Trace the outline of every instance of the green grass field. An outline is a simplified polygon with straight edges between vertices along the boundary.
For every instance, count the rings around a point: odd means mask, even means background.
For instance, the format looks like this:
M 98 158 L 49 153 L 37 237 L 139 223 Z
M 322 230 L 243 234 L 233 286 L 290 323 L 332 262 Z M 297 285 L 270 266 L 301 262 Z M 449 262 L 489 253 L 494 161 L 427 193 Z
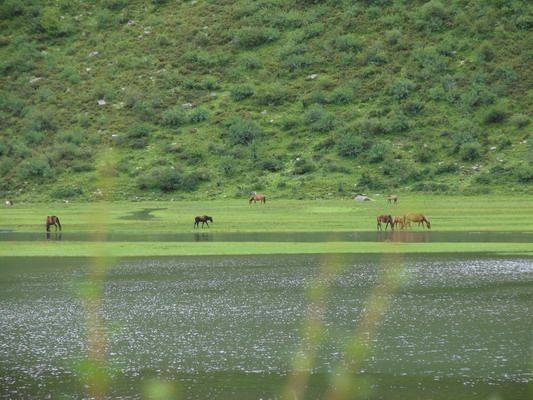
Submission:
M 68 240 L 68 232 L 92 232 L 103 241 L 106 232 L 143 234 L 180 233 L 194 232 L 193 224 L 195 215 L 211 215 L 215 221 L 210 228 L 196 229 L 197 232 L 280 232 L 375 231 L 377 214 L 403 215 L 408 212 L 422 212 L 432 221 L 432 231 L 499 231 L 532 232 L 533 202 L 529 196 L 504 197 L 488 196 L 464 197 L 440 196 L 400 198 L 398 204 L 389 204 L 382 197 L 373 202 L 359 202 L 352 200 L 324 200 L 306 201 L 269 199 L 266 204 L 248 204 L 246 199 L 240 200 L 187 202 L 95 203 L 20 204 L 3 208 L 3 222 L 0 229 L 21 232 L 45 232 L 44 222 L 47 215 L 59 215 L 63 228 L 63 241 L 0 242 L 0 255 L 50 255 L 89 256 L 103 253 L 115 256 L 129 256 L 233 254 L 318 253 L 349 252 L 356 253 L 373 252 L 497 252 L 533 254 L 533 245 L 526 240 L 522 243 L 441 243 L 337 242 L 315 243 L 271 242 L 151 242 L 116 242 L 103 244 L 98 241 L 87 243 Z M 123 219 L 150 209 L 152 220 Z

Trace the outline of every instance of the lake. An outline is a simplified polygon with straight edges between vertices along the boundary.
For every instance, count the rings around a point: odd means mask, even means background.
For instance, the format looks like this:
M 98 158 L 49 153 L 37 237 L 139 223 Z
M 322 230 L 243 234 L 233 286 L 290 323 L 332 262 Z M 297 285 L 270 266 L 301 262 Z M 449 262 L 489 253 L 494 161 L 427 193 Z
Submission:
M 0 257 L 0 399 L 51 398 L 92 398 L 86 387 L 91 377 L 87 365 L 89 331 L 105 336 L 106 393 L 109 398 L 137 399 L 157 382 L 168 382 L 177 399 L 277 399 L 287 384 L 296 354 L 311 350 L 303 339 L 302 326 L 308 314 L 320 317 L 320 333 L 305 399 L 323 399 L 339 372 L 348 371 L 361 398 L 412 399 L 527 399 L 527 386 L 531 378 L 531 347 L 533 327 L 533 262 L 529 257 L 447 253 L 443 254 L 367 255 L 363 254 L 161 257 L 122 259 L 106 269 L 105 276 L 91 277 L 96 261 L 87 258 L 25 257 Z M 356 337 L 370 344 L 362 359 L 353 359 L 348 344 Z M 366 322 L 374 304 L 383 304 L 383 313 Z

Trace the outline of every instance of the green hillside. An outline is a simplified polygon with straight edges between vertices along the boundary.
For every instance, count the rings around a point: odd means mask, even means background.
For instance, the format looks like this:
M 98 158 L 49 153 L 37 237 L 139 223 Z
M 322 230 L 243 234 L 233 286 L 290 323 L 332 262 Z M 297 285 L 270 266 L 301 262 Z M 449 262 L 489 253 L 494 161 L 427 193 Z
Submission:
M 0 6 L 0 195 L 20 201 L 60 199 L 204 199 L 246 197 L 255 190 L 271 197 L 299 198 L 350 197 L 361 193 L 456 192 L 467 194 L 510 191 L 532 193 L 533 169 L 532 109 L 533 7 L 530 1 L 508 0 L 254 0 L 145 0 L 4 0 Z

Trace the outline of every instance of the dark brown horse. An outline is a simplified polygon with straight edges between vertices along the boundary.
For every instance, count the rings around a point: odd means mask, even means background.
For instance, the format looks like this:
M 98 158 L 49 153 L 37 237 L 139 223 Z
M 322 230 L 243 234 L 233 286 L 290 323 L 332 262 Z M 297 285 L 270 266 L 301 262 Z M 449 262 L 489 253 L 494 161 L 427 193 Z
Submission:
M 53 225 L 55 226 L 55 231 L 57 231 L 58 226 L 60 231 L 61 231 L 61 226 L 59 218 L 56 216 L 47 216 L 46 221 L 46 231 L 49 232 L 50 230 L 50 226 Z
M 377 218 L 377 229 L 381 231 L 382 229 L 382 223 L 386 223 L 385 230 L 387 230 L 387 226 L 388 228 L 389 224 L 392 230 L 394 229 L 393 220 L 391 215 L 379 215 Z
M 203 216 L 199 216 L 195 217 L 195 219 L 194 228 L 198 227 L 199 223 L 202 222 L 202 229 L 205 223 L 206 224 L 207 224 L 208 229 L 209 227 L 208 221 L 212 222 L 213 224 L 213 220 L 211 216 L 207 216 L 205 215 Z
M 410 222 L 416 222 L 418 223 L 418 227 L 420 227 L 420 223 L 424 229 L 424 222 L 429 230 L 430 228 L 431 230 L 431 225 L 429 220 L 424 214 L 418 213 L 413 213 L 409 214 L 404 215 L 404 224 L 407 229 L 407 227 L 411 228 Z
M 250 205 L 252 202 L 252 200 L 255 204 L 258 201 L 264 203 L 266 203 L 266 196 L 264 195 L 258 194 L 260 195 L 254 195 L 249 201 Z
M 387 196 L 388 202 L 388 203 L 395 202 L 393 203 L 397 203 L 397 196 L 389 196 L 388 198 Z
M 395 227 L 396 229 L 399 224 L 402 231 L 404 228 L 404 222 L 402 217 L 400 216 L 395 216 L 393 220 L 393 225 L 394 229 Z

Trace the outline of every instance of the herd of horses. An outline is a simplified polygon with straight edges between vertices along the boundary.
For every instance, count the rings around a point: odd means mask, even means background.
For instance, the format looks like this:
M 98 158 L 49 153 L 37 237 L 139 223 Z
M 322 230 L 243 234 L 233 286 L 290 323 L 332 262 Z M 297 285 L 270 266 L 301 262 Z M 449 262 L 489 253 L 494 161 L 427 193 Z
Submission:
M 428 218 L 424 214 L 418 213 L 410 213 L 403 216 L 395 216 L 394 218 L 390 215 L 379 215 L 377 218 L 377 229 L 381 231 L 383 222 L 385 225 L 385 231 L 389 225 L 392 231 L 399 226 L 402 229 L 411 228 L 411 222 L 417 222 L 419 228 L 421 224 L 424 229 L 424 225 L 429 229 L 431 228 L 431 224 Z
M 428 218 L 423 213 L 410 213 L 402 216 L 395 216 L 393 219 L 392 215 L 379 215 L 377 218 L 377 230 L 383 230 L 382 224 L 385 224 L 385 231 L 390 226 L 391 230 L 397 229 L 399 226 L 401 230 L 411 228 L 411 222 L 418 223 L 418 228 L 422 224 L 422 228 L 426 227 L 430 230 L 431 224 Z M 55 225 L 55 231 L 62 229 L 60 221 L 57 216 L 46 216 L 46 231 L 50 233 L 50 227 Z M 198 228 L 201 221 L 203 229 L 205 223 L 209 229 L 209 222 L 213 223 L 213 218 L 210 216 L 205 215 L 201 216 L 196 216 L 193 227 Z M 262 203 L 266 203 L 266 196 L 261 194 L 250 197 L 249 204 L 258 202 Z M 397 203 L 397 196 L 390 196 L 387 198 L 389 203 Z M 12 201 L 6 202 L 7 205 L 12 205 Z

